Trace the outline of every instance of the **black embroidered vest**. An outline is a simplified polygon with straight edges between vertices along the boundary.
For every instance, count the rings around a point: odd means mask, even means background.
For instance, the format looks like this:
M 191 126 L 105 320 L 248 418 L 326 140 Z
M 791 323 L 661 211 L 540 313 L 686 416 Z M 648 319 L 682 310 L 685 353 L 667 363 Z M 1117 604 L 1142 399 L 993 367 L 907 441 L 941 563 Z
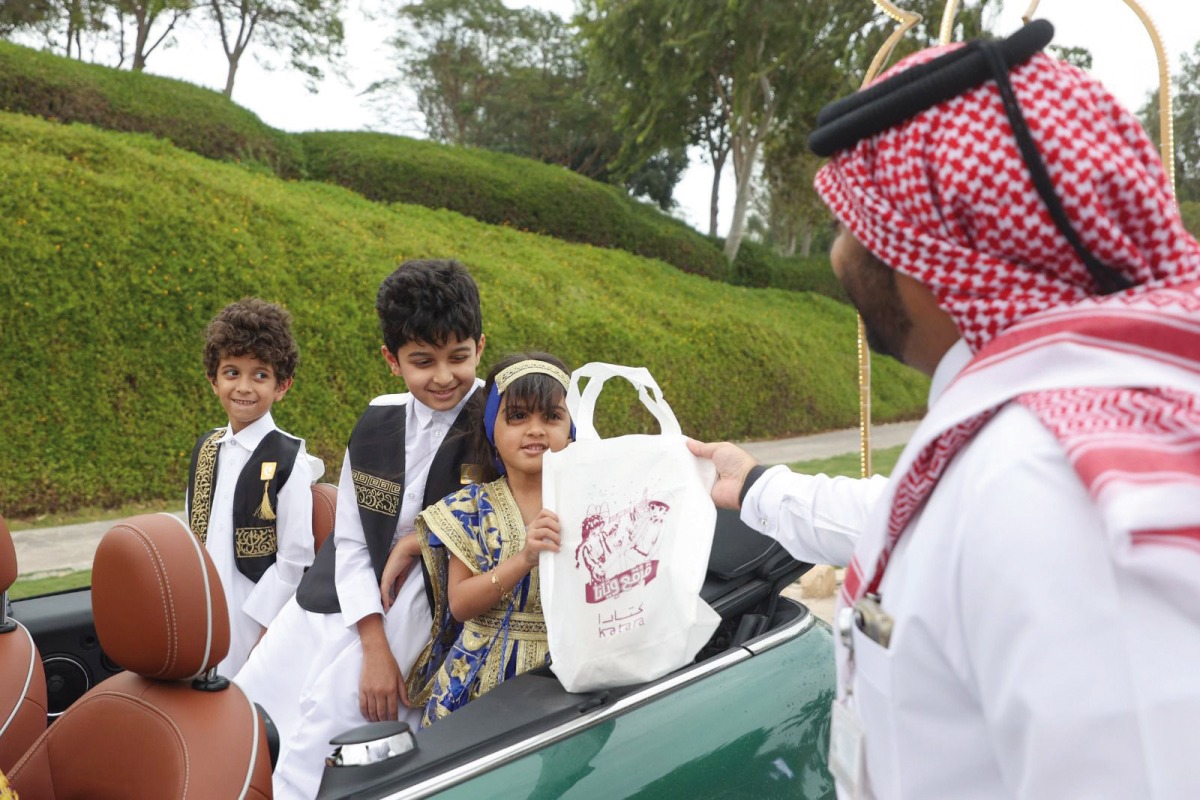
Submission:
M 400 514 L 404 488 L 405 462 L 406 405 L 368 406 L 355 426 L 347 447 L 360 518 L 377 582 L 381 579 Z M 468 456 L 468 430 L 473 419 L 478 419 L 483 393 L 477 390 L 462 408 L 436 453 L 427 478 L 422 500 L 422 509 L 461 488 L 463 465 Z M 296 592 L 297 603 L 306 610 L 324 614 L 341 612 L 335 585 L 335 536 L 330 536 L 317 554 L 313 564 L 303 576 Z
M 235 558 L 238 571 L 256 583 L 275 561 L 278 548 L 276 524 L 277 496 L 289 477 L 300 449 L 301 441 L 276 430 L 265 435 L 238 476 L 235 486 L 232 512 Z M 217 475 L 219 442 L 227 429 L 219 428 L 202 435 L 193 450 L 189 476 L 189 527 L 202 543 L 206 542 Z

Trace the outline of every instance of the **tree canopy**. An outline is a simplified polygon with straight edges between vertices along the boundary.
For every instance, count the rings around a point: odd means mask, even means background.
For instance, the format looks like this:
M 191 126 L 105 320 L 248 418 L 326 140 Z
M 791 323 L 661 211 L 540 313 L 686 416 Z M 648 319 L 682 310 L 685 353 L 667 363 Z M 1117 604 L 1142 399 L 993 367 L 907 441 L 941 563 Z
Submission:
M 631 169 L 617 174 L 612 165 L 622 146 L 614 106 L 592 84 L 574 27 L 556 15 L 527 8 L 509 8 L 498 0 L 422 0 L 399 9 L 400 28 L 391 40 L 397 63 L 396 76 L 373 85 L 369 91 L 385 109 L 406 103 L 405 93 L 413 92 L 428 135 L 438 141 L 510 153 L 560 165 L 597 180 L 623 182 L 633 195 L 650 197 L 664 209 L 672 206 L 672 191 L 687 163 L 683 147 L 643 150 Z
M 1180 71 L 1172 77 L 1172 113 L 1173 123 L 1176 195 L 1180 201 L 1200 201 L 1200 40 L 1190 52 L 1182 54 Z M 1157 144 L 1160 136 L 1159 92 L 1151 92 L 1139 113 L 1142 122 L 1152 140 Z
M 322 64 L 336 63 L 343 55 L 344 28 L 341 16 L 343 12 L 343 0 L 208 0 L 207 8 L 217 27 L 228 65 L 224 94 L 231 97 L 238 67 L 252 40 L 257 41 L 268 51 L 286 53 L 290 67 L 306 75 L 310 80 L 309 88 L 315 91 L 315 83 L 324 77 Z

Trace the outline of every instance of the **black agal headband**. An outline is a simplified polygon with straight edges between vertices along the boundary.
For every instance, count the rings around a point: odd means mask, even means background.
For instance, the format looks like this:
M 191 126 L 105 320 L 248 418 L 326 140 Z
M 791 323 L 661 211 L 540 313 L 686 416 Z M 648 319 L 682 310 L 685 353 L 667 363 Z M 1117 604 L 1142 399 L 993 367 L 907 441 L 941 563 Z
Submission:
M 899 73 L 866 89 L 826 105 L 818 115 L 816 128 L 809 137 L 808 146 L 817 155 L 828 157 L 903 122 L 928 109 L 994 79 L 1020 151 L 1034 185 L 1060 233 L 1064 236 L 1104 294 L 1110 294 L 1128 288 L 1132 283 L 1117 271 L 1099 261 L 1082 243 L 1067 217 L 1032 137 L 1008 77 L 1009 70 L 1026 62 L 1050 42 L 1055 30 L 1047 20 L 1034 20 L 1004 39 L 997 41 L 975 40 L 962 47 Z

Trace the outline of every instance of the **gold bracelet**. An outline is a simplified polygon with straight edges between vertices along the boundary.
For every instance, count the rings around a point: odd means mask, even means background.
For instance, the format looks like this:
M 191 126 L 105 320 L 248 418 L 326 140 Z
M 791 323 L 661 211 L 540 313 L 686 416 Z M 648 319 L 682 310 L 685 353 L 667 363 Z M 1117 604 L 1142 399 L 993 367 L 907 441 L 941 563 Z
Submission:
M 489 573 L 491 582 L 497 589 L 500 595 L 500 601 L 507 603 L 511 603 L 513 599 L 512 592 L 503 588 L 495 570 L 493 570 Z

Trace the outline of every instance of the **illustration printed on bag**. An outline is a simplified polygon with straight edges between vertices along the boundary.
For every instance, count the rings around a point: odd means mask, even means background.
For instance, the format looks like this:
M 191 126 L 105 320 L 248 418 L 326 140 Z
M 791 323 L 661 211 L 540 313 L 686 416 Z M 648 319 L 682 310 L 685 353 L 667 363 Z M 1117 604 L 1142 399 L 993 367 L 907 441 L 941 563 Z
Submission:
M 575 553 L 576 569 L 586 568 L 590 577 L 584 590 L 587 603 L 599 603 L 615 599 L 631 589 L 650 583 L 657 574 L 658 560 L 654 558 L 670 506 L 665 502 L 644 496 L 641 500 L 615 513 L 611 512 L 607 504 L 590 507 L 581 527 L 582 540 Z

